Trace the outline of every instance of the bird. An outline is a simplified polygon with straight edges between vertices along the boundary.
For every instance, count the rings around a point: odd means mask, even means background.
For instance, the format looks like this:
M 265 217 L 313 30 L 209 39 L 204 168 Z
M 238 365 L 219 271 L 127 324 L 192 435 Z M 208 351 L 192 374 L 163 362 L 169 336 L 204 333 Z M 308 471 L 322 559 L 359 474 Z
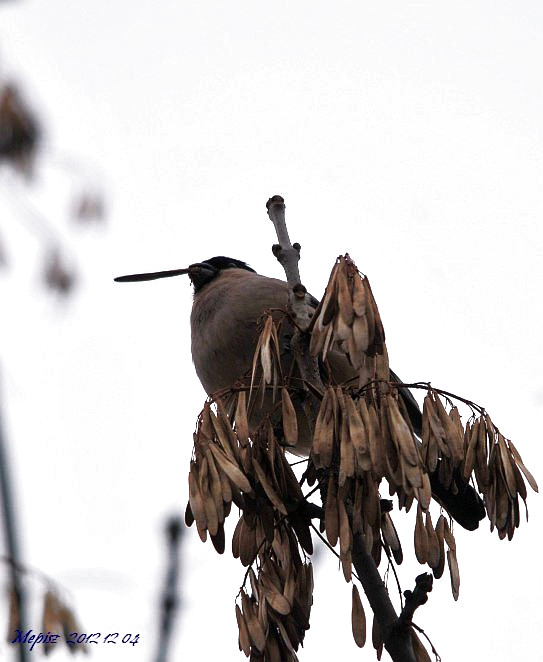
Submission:
M 180 269 L 128 275 L 115 278 L 115 282 L 140 282 L 188 274 L 194 289 L 194 296 L 190 319 L 192 357 L 197 375 L 205 391 L 210 396 L 230 387 L 247 377 L 250 372 L 258 337 L 258 321 L 266 311 L 286 311 L 290 287 L 285 281 L 260 275 L 244 261 L 224 256 L 216 256 Z M 484 505 L 475 489 L 456 471 L 455 477 L 456 491 L 452 491 L 441 483 L 436 469 L 430 476 L 433 497 L 448 510 L 450 514 L 460 525 L 469 530 L 475 530 L 485 514 Z M 328 365 L 335 384 L 342 384 L 355 377 L 356 373 L 343 353 L 333 350 L 328 356 Z M 313 423 L 308 420 L 301 403 L 295 400 L 294 404 L 298 419 L 300 441 L 292 451 L 296 454 L 309 455 Z M 415 435 L 421 437 L 422 415 L 417 402 L 408 389 L 403 388 L 398 390 Z M 288 371 L 295 358 L 288 345 L 294 328 L 287 322 L 281 329 L 280 339 L 283 365 Z M 263 403 L 248 422 L 256 428 L 265 414 L 271 409 L 271 405 Z M 311 295 L 306 293 L 306 301 L 313 312 L 320 302 Z M 399 377 L 390 369 L 390 381 L 401 383 Z

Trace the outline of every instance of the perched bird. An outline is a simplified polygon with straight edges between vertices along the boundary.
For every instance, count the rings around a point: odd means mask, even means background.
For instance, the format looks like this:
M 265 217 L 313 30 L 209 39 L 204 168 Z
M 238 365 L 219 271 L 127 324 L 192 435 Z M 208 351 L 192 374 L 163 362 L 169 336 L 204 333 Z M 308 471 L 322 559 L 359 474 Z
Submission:
M 211 395 L 231 386 L 250 373 L 258 337 L 258 321 L 266 310 L 286 310 L 288 299 L 288 284 L 284 281 L 259 275 L 243 261 L 223 256 L 218 256 L 191 265 L 187 268 L 118 277 L 117 282 L 143 281 L 188 274 L 194 288 L 194 298 L 191 316 L 191 342 L 192 356 L 197 374 L 207 394 Z M 430 477 L 433 495 L 463 527 L 472 530 L 478 527 L 478 523 L 485 515 L 484 506 L 477 492 L 459 475 L 454 478 L 459 491 L 454 493 L 440 484 L 437 469 Z M 342 384 L 356 377 L 356 373 L 343 353 L 333 350 L 327 357 L 333 383 Z M 301 403 L 294 401 L 300 431 L 299 442 L 293 452 L 308 455 L 312 437 L 313 422 L 308 420 Z M 418 404 L 406 388 L 399 391 L 415 434 L 421 437 L 422 417 Z M 287 323 L 282 326 L 280 339 L 284 374 L 291 374 L 296 362 L 288 344 L 294 328 Z M 254 414 L 250 422 L 255 428 L 272 406 L 265 403 Z M 309 306 L 315 310 L 319 302 L 310 295 L 306 295 Z M 390 381 L 402 381 L 390 370 Z

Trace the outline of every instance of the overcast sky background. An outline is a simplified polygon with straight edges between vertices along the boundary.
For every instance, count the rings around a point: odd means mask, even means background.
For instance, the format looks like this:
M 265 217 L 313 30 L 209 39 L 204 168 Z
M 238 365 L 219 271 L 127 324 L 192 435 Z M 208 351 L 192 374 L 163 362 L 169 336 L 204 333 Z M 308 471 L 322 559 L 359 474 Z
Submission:
M 165 565 L 164 518 L 184 511 L 194 423 L 205 397 L 191 365 L 189 323 L 191 288 L 183 278 L 130 286 L 113 285 L 114 275 L 179 267 L 222 253 L 245 260 L 264 275 L 283 277 L 269 249 L 275 238 L 264 205 L 273 193 L 285 196 L 291 239 L 302 244 L 302 280 L 315 296 L 321 296 L 335 258 L 347 250 L 370 279 L 383 318 L 392 368 L 406 381 L 424 380 L 483 404 L 505 435 L 512 438 L 535 476 L 542 482 L 543 354 L 541 350 L 543 230 L 542 116 L 543 8 L 539 2 L 283 2 L 25 0 L 0 6 L 0 79 L 15 78 L 46 127 L 46 146 L 35 183 L 26 191 L 0 176 L 0 229 L 11 264 L 0 276 L 0 351 L 5 431 L 9 439 L 25 560 L 68 588 L 85 632 L 140 633 L 138 645 L 96 646 L 92 659 L 150 662 L 156 646 L 158 597 Z M 541 506 L 539 496 L 529 493 L 530 524 L 523 522 L 511 543 L 499 541 L 486 524 L 470 535 L 456 528 L 461 585 L 459 602 L 453 601 L 445 574 L 415 618 L 430 636 L 443 660 L 541 660 Z M 183 551 L 183 608 L 171 660 L 240 660 L 233 603 L 245 570 L 226 553 L 222 558 L 190 528 Z M 360 653 L 350 633 L 350 589 L 331 555 L 324 549 L 316 561 L 314 608 L 301 659 L 375 659 L 370 644 Z M 64 303 L 46 293 L 40 282 L 40 245 L 23 224 L 12 196 L 27 195 L 57 229 L 68 257 L 78 263 L 79 280 L 76 295 Z M 67 216 L 78 173 L 57 167 L 69 156 L 86 164 L 107 195 L 108 224 L 94 229 L 69 226 Z M 407 559 L 398 571 L 405 591 L 420 571 L 412 550 L 413 514 L 394 513 Z

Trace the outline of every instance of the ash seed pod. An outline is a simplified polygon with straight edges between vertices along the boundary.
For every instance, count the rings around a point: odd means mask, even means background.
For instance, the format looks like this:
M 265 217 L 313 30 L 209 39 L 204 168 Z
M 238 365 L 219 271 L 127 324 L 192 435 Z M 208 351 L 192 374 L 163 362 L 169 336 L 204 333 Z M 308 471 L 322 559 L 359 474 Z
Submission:
M 436 524 L 435 531 L 438 543 L 439 549 L 439 562 L 436 567 L 432 567 L 433 574 L 436 579 L 439 579 L 443 575 L 445 559 L 444 543 L 444 539 L 445 517 L 441 514 Z
M 235 423 L 236 433 L 241 446 L 243 447 L 248 445 L 249 431 L 247 412 L 246 395 L 246 391 L 239 391 L 237 395 L 237 400 L 235 416 Z
M 332 471 L 330 472 L 325 510 L 325 530 L 328 541 L 332 547 L 335 547 L 337 543 L 339 535 L 339 521 L 338 508 L 337 491 Z
M 459 595 L 460 579 L 459 570 L 455 550 L 451 549 L 447 551 L 447 560 L 449 567 L 451 583 L 451 587 L 454 600 L 458 600 Z
M 295 446 L 298 440 L 298 431 L 297 416 L 289 393 L 287 388 L 284 387 L 281 389 L 282 393 L 282 418 L 283 430 L 286 442 L 290 445 Z
M 428 544 L 428 534 L 423 522 L 422 511 L 420 504 L 417 509 L 416 520 L 414 532 L 414 540 L 415 554 L 417 559 L 420 564 L 425 564 L 428 560 L 429 553 Z
M 353 637 L 357 646 L 361 648 L 364 646 L 366 639 L 366 621 L 365 614 L 357 586 L 353 583 L 352 590 L 352 605 L 351 620 Z
M 438 567 L 440 560 L 440 554 L 439 541 L 436 532 L 433 527 L 430 512 L 426 512 L 426 522 L 425 529 L 427 533 L 428 547 L 428 564 L 432 569 Z

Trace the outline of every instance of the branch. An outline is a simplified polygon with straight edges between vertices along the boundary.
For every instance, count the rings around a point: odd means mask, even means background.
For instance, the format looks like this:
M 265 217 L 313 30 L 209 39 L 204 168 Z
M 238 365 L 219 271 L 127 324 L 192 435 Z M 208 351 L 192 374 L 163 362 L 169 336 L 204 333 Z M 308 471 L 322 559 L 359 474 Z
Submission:
M 408 590 L 403 593 L 406 599 L 405 605 L 398 620 L 403 625 L 411 625 L 413 616 L 416 609 L 424 604 L 428 601 L 428 593 L 432 590 L 433 584 L 433 576 L 429 573 L 424 573 L 416 577 L 416 585 L 413 591 Z
M 279 244 L 272 245 L 272 251 L 276 258 L 282 266 L 285 272 L 289 286 L 289 299 L 291 310 L 298 326 L 304 330 L 307 328 L 310 319 L 309 310 L 306 304 L 306 288 L 302 285 L 298 266 L 301 246 L 297 243 L 291 244 L 285 220 L 285 207 L 284 200 L 280 195 L 275 195 L 267 201 L 268 215 L 274 226 Z
M 285 207 L 284 200 L 280 195 L 275 195 L 267 201 L 268 215 L 274 226 L 279 244 L 273 245 L 272 251 L 277 259 L 284 268 L 289 286 L 289 311 L 298 328 L 295 332 L 290 343 L 292 351 L 296 358 L 301 378 L 316 388 L 321 394 L 325 390 L 320 375 L 318 360 L 309 354 L 309 336 L 305 332 L 309 325 L 311 317 L 311 311 L 307 299 L 307 289 L 301 284 L 298 264 L 300 257 L 300 247 L 299 243 L 291 244 L 285 220 Z M 309 400 L 309 405 L 313 412 L 313 420 L 315 420 L 320 404 L 313 395 Z
M 179 553 L 184 529 L 180 518 L 172 517 L 167 524 L 166 531 L 168 546 L 168 564 L 161 601 L 160 625 L 158 650 L 156 658 L 156 662 L 166 662 L 174 625 L 176 612 L 179 606 L 178 587 L 180 558 Z
M 371 555 L 367 551 L 363 535 L 359 533 L 353 536 L 352 561 L 379 626 L 379 629 L 384 645 L 394 662 L 417 662 L 411 642 L 411 627 L 409 622 L 398 617 L 390 599 L 388 592 Z M 403 615 L 407 607 L 407 603 L 402 612 Z
M 269 217 L 274 226 L 279 243 L 273 245 L 272 251 L 277 259 L 283 267 L 285 271 L 289 285 L 294 285 L 301 282 L 298 266 L 301 246 L 297 243 L 291 244 L 285 220 L 285 207 L 284 200 L 280 195 L 275 195 L 267 201 L 266 205 Z

